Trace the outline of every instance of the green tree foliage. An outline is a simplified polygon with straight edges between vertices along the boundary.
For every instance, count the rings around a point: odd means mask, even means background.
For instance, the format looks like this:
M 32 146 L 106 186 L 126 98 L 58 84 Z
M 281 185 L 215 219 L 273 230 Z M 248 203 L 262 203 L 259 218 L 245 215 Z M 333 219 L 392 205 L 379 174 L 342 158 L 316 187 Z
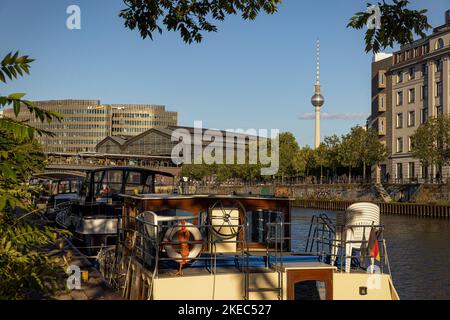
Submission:
M 309 156 L 310 154 L 306 152 L 306 148 L 302 148 L 297 152 L 292 160 L 292 164 L 293 172 L 297 177 L 303 177 L 307 176 L 308 167 L 309 163 Z
M 335 176 L 336 172 L 336 171 L 340 164 L 339 159 L 339 148 L 341 143 L 341 139 L 336 135 L 332 135 L 324 138 L 324 143 L 323 141 L 325 151 L 325 155 L 327 163 L 329 168 L 333 173 Z
M 57 112 L 43 110 L 34 106 L 30 101 L 23 99 L 25 95 L 24 93 L 14 93 L 6 96 L 0 95 L 0 109 L 1 109 L 7 106 L 12 106 L 16 116 L 20 113 L 21 106 L 25 106 L 33 117 L 42 121 L 46 121 L 50 122 L 53 119 L 61 120 L 61 116 Z M 30 65 L 34 60 L 29 58 L 29 56 L 20 56 L 18 51 L 16 52 L 7 54 L 1 62 L 0 67 L 0 82 L 6 83 L 8 80 L 12 80 L 27 74 L 29 75 Z M 14 138 L 21 140 L 28 139 L 33 139 L 35 133 L 42 135 L 51 133 L 31 127 L 31 126 L 24 122 L 20 122 L 11 118 L 4 117 L 0 119 L 0 126 L 4 129 L 13 134 Z
M 296 171 L 293 160 L 296 156 L 300 149 L 295 137 L 292 133 L 287 132 L 279 134 L 279 152 L 280 156 L 279 165 L 279 171 L 277 175 L 283 179 L 287 177 L 293 176 Z
M 336 135 L 325 138 L 323 143 L 318 148 L 313 150 L 308 146 L 300 148 L 292 133 L 281 133 L 279 137 L 280 148 L 279 153 L 279 171 L 275 178 L 281 178 L 282 183 L 287 178 L 307 177 L 313 174 L 319 176 L 321 183 L 325 172 L 332 172 L 336 176 L 337 169 L 343 167 L 348 168 L 350 183 L 352 170 L 360 167 L 366 177 L 366 168 L 385 160 L 387 156 L 387 148 L 379 141 L 376 129 L 367 130 L 358 126 L 351 129 L 349 133 L 340 138 Z M 245 165 L 234 164 L 230 165 L 183 165 L 182 175 L 198 181 L 202 180 L 206 177 L 213 177 L 216 182 L 239 181 L 251 182 L 259 180 L 269 181 L 274 177 L 262 177 L 260 173 L 261 165 L 248 165 L 248 157 Z
M 162 33 L 164 28 L 170 31 L 177 31 L 186 43 L 201 42 L 203 38 L 202 32 L 217 32 L 217 27 L 213 21 L 224 21 L 226 16 L 239 14 L 245 20 L 254 20 L 262 12 L 272 14 L 276 12 L 281 0 L 229 0 L 225 1 L 221 0 L 204 0 L 200 1 L 194 0 L 124 0 L 126 7 L 118 15 L 124 19 L 124 23 L 126 27 L 133 30 L 137 27 L 143 39 L 148 38 L 153 39 L 154 32 Z
M 363 130 L 366 132 L 363 136 L 363 148 L 361 148 L 361 154 L 360 156 L 362 160 L 363 170 L 363 176 L 366 177 L 366 167 L 375 165 L 387 159 L 387 147 L 379 141 L 378 133 L 373 127 L 368 130 Z
M 322 183 L 323 175 L 323 171 L 325 167 L 330 167 L 329 162 L 328 151 L 327 146 L 323 143 L 321 143 L 318 148 L 317 147 L 314 151 L 314 161 L 315 167 L 320 168 L 320 183 Z
M 33 205 L 33 200 L 38 188 L 28 185 L 28 181 L 32 173 L 42 170 L 45 164 L 45 157 L 40 147 L 33 139 L 35 133 L 45 134 L 45 132 L 36 130 L 25 122 L 20 122 L 15 119 L 3 118 L 0 121 L 0 287 L 0 299 L 22 299 L 50 292 L 58 287 L 58 270 L 55 260 L 42 253 L 44 249 L 55 242 L 58 237 L 63 231 L 50 227 L 38 225 L 28 218 L 37 210 Z M 0 70 L 0 82 L 5 82 L 19 77 L 29 73 L 30 64 L 33 60 L 16 52 L 15 54 L 10 53 L 2 60 Z M 21 106 L 25 106 L 31 114 L 42 121 L 50 121 L 55 118 L 60 119 L 58 114 L 36 108 L 31 102 L 22 99 L 26 94 L 16 93 L 5 96 L 0 95 L 0 108 L 7 106 L 13 106 L 16 116 L 20 111 Z
M 367 29 L 365 36 L 366 47 L 364 51 L 369 52 L 377 53 L 388 47 L 393 47 L 395 43 L 402 45 L 411 44 L 414 40 L 414 34 L 424 38 L 426 35 L 425 31 L 431 28 L 426 15 L 427 10 L 408 10 L 409 0 L 393 0 L 393 4 L 389 4 L 384 1 L 378 3 L 381 13 L 381 29 Z M 350 20 L 347 27 L 357 29 L 361 29 L 366 27 L 368 21 L 373 14 L 369 12 L 357 12 Z M 369 2 L 368 6 L 372 6 Z
M 343 166 L 348 168 L 349 183 L 351 183 L 351 177 L 352 169 L 357 167 L 360 162 L 358 150 L 357 140 L 360 139 L 355 139 L 355 135 L 352 135 L 352 132 L 342 137 L 342 141 L 339 147 L 338 158 L 339 163 Z
M 363 177 L 366 178 L 366 167 L 374 165 L 386 159 L 387 155 L 387 149 L 379 140 L 376 130 L 372 128 L 367 130 L 364 128 L 358 126 L 351 129 L 351 132 L 342 137 L 342 141 L 339 148 L 338 157 L 340 164 L 349 168 L 349 184 L 351 181 L 351 174 L 352 168 L 362 167 L 363 171 Z
M 255 20 L 260 13 L 273 14 L 277 12 L 282 0 L 205 0 L 201 1 L 193 0 L 123 0 L 126 7 L 118 15 L 123 19 L 125 27 L 133 30 L 137 28 L 143 38 L 153 39 L 155 32 L 161 34 L 165 30 L 178 32 L 185 43 L 202 42 L 204 32 L 217 32 L 216 22 L 224 21 L 227 16 L 234 15 L 239 15 L 245 20 Z M 378 3 L 381 13 L 381 29 L 367 30 L 365 36 L 366 46 L 365 51 L 376 53 L 387 47 L 393 47 L 395 43 L 402 45 L 410 43 L 414 40 L 414 35 L 425 36 L 425 31 L 430 28 L 426 14 L 428 10 L 408 10 L 409 0 L 393 0 L 392 5 L 383 1 Z M 347 27 L 357 29 L 363 29 L 371 17 L 371 13 L 365 12 L 357 12 L 350 20 Z
M 436 165 L 440 170 L 444 166 L 450 163 L 450 118 L 444 115 L 440 115 L 436 117 L 429 118 L 426 123 L 420 126 L 412 137 L 412 153 L 413 157 L 420 160 L 422 165 L 427 166 L 432 166 Z

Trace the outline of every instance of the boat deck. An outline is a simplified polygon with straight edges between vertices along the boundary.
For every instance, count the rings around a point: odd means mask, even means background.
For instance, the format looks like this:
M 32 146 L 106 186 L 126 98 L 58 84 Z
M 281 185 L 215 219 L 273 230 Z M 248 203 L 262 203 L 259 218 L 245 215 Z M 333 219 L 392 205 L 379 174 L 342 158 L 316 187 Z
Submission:
M 183 276 L 196 276 L 212 274 L 237 274 L 245 272 L 253 274 L 273 273 L 276 272 L 278 267 L 281 267 L 280 261 L 276 261 L 273 256 L 267 256 L 265 252 L 253 252 L 247 257 L 241 254 L 227 255 L 218 254 L 216 259 L 209 255 L 205 254 L 199 259 L 189 264 L 183 268 Z M 318 256 L 299 256 L 285 254 L 283 257 L 283 263 L 282 265 L 283 271 L 291 269 L 331 269 L 336 270 L 336 268 L 324 263 L 321 263 Z M 179 265 L 171 261 L 161 261 L 158 271 L 159 278 L 165 278 L 177 276 Z

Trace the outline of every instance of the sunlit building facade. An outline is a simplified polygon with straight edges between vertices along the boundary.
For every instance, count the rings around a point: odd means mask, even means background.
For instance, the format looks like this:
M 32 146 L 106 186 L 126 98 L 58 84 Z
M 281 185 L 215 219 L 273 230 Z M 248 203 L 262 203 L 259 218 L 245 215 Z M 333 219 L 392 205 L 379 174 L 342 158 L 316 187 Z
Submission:
M 419 160 L 412 157 L 412 136 L 420 125 L 426 122 L 429 117 L 434 117 L 440 114 L 450 115 L 450 14 L 446 13 L 446 25 L 435 28 L 430 36 L 403 47 L 398 51 L 390 55 L 380 54 L 376 56 L 372 65 L 372 111 L 369 120 L 369 125 L 377 129 L 381 141 L 387 145 L 389 157 L 378 169 L 378 179 L 384 182 L 415 182 L 436 179 L 439 172 L 438 168 L 422 166 Z M 443 168 L 442 173 L 444 177 L 448 176 L 448 168 Z
M 63 118 L 61 121 L 41 122 L 33 117 L 30 118 L 30 113 L 23 107 L 18 117 L 19 121 L 26 121 L 36 128 L 52 132 L 55 136 L 37 136 L 38 141 L 42 143 L 45 153 L 67 153 L 94 152 L 96 145 L 106 137 L 118 135 L 136 136 L 152 128 L 161 128 L 178 124 L 178 116 L 176 112 L 167 112 L 164 106 L 150 105 L 102 105 L 99 100 L 52 100 L 50 101 L 35 101 L 34 105 L 45 110 L 55 111 L 61 114 Z M 6 117 L 15 117 L 13 109 L 7 109 L 3 112 Z

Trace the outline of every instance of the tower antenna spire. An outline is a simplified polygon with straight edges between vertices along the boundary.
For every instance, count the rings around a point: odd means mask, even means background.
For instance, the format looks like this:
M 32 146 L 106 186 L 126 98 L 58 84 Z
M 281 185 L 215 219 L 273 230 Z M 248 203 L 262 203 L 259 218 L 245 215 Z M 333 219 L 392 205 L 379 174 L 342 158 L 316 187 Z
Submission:
M 316 85 L 320 85 L 320 40 L 318 39 L 317 38 L 316 56 Z

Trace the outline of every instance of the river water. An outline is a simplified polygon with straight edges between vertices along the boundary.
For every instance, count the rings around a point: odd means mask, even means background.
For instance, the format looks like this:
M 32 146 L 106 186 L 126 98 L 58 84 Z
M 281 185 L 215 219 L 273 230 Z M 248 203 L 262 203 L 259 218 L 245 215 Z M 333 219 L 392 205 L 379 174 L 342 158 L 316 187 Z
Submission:
M 402 300 L 435 300 L 450 299 L 450 219 L 446 220 L 423 218 L 416 218 L 397 216 L 382 216 L 381 222 L 385 227 L 385 236 L 388 255 L 394 283 L 399 295 Z M 319 213 L 325 213 L 334 220 L 337 213 L 329 211 L 295 208 L 293 212 L 293 218 L 308 218 Z

